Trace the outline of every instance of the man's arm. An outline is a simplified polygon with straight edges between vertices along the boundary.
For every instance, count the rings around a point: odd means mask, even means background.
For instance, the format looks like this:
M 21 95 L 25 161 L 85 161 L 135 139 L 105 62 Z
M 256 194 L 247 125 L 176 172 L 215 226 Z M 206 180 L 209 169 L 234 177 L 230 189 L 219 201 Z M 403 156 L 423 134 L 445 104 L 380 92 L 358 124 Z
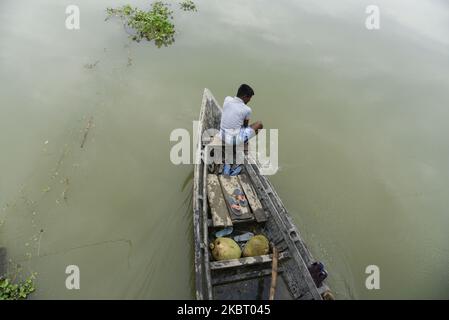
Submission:
M 251 109 L 248 108 L 248 112 L 247 110 L 243 123 L 243 127 L 246 127 L 244 128 L 248 127 L 251 114 Z

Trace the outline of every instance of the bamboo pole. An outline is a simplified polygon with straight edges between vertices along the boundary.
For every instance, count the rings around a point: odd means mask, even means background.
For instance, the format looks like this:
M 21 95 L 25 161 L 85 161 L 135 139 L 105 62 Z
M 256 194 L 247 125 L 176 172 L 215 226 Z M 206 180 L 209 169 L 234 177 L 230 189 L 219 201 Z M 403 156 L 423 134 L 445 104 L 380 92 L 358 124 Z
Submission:
M 276 248 L 273 243 L 272 267 L 272 272 L 271 285 L 270 289 L 269 300 L 274 300 L 275 293 L 276 289 L 277 282 L 278 266 L 278 253 L 277 248 Z

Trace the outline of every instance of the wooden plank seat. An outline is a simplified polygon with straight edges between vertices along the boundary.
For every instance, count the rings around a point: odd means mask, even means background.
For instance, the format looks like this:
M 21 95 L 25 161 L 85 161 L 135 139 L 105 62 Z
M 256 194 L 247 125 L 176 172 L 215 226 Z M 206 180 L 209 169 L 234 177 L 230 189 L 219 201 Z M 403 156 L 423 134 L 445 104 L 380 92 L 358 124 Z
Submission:
M 234 282 L 249 280 L 251 279 L 264 277 L 271 276 L 272 272 L 272 270 L 271 266 L 267 266 L 265 269 L 259 270 L 250 271 L 242 273 L 239 273 L 231 275 L 217 277 L 212 280 L 212 284 L 215 285 L 221 285 Z M 278 270 L 278 274 L 282 274 L 283 270 L 284 269 L 280 268 Z
M 231 176 L 219 175 L 219 179 L 223 192 L 224 197 L 228 199 L 233 197 L 233 193 L 235 189 L 241 189 L 237 176 Z M 253 215 L 252 215 L 248 206 L 240 206 L 240 215 L 236 215 L 230 207 L 229 201 L 226 201 L 230 214 L 232 220 L 247 220 L 254 219 Z
M 247 173 L 243 173 L 238 176 L 238 179 L 247 199 L 252 211 L 255 218 L 257 222 L 267 222 L 267 216 L 257 195 L 250 182 L 249 177 L 245 174 Z
M 216 270 L 230 268 L 245 266 L 259 264 L 268 263 L 272 261 L 272 254 L 263 255 L 252 257 L 246 257 L 238 259 L 234 259 L 218 261 L 214 261 L 210 262 L 210 270 Z M 289 257 L 289 253 L 286 251 L 279 253 L 278 259 L 279 261 L 285 259 Z
M 212 220 L 212 225 L 215 227 L 225 227 L 232 226 L 232 221 L 229 215 L 228 209 L 223 196 L 222 191 L 217 175 L 213 174 L 208 174 L 207 179 L 207 189 L 209 205 L 211 210 Z
M 207 188 L 209 203 L 211 210 L 212 217 L 210 225 L 214 227 L 222 227 L 231 226 L 236 223 L 255 220 L 260 223 L 267 221 L 267 216 L 257 195 L 250 183 L 249 178 L 245 173 L 243 173 L 237 176 L 226 176 L 222 175 L 208 174 L 207 181 Z M 226 198 L 232 198 L 235 189 L 239 189 L 243 191 L 248 202 L 248 206 L 242 206 L 240 211 L 242 215 L 236 215 L 230 207 L 229 201 L 226 201 Z

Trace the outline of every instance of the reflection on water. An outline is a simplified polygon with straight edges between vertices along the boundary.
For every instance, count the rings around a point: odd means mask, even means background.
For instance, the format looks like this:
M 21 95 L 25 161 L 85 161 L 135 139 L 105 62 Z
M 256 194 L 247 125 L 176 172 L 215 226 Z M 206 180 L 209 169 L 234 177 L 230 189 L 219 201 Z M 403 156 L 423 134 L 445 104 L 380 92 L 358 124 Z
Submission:
M 366 1 L 237 1 L 197 0 L 199 11 L 192 16 L 174 14 L 179 33 L 172 47 L 159 49 L 151 45 L 131 43 L 120 23 L 104 23 L 105 7 L 117 5 L 112 1 L 80 1 L 81 30 L 68 32 L 64 27 L 66 1 L 45 0 L 38 3 L 3 0 L 0 5 L 0 151 L 0 244 L 8 249 L 8 259 L 21 265 L 25 272 L 38 271 L 36 298 L 193 298 L 193 257 L 191 206 L 193 166 L 174 166 L 169 162 L 170 132 L 176 128 L 192 128 L 192 121 L 198 118 L 203 88 L 208 86 L 220 102 L 243 82 L 251 83 L 257 93 L 252 101 L 253 114 L 269 128 L 279 128 L 280 171 L 271 178 L 314 255 L 325 262 L 330 273 L 330 283 L 339 298 L 449 298 L 448 247 L 448 176 L 449 150 L 447 141 L 449 48 L 447 3 L 443 1 L 377 1 L 381 11 L 381 29 L 369 32 L 364 26 Z M 380 266 L 382 290 L 368 291 L 365 287 L 365 267 L 372 264 Z M 65 266 L 73 264 L 80 266 L 80 291 L 65 289 Z M 136 0 L 129 3 L 140 7 L 144 2 Z

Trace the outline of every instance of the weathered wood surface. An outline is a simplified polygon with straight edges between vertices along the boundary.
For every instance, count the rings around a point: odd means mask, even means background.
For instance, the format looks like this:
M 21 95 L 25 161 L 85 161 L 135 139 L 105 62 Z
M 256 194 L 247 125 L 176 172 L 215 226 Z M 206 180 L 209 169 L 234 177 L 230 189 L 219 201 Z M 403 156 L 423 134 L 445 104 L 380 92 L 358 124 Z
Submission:
M 228 212 L 228 209 L 225 202 L 220 184 L 217 176 L 213 174 L 208 174 L 207 179 L 207 188 L 209 204 L 211 209 L 212 217 L 212 223 L 214 227 L 223 227 L 232 226 L 232 222 Z
M 236 282 L 241 281 L 245 281 L 251 279 L 265 277 L 271 275 L 272 271 L 270 267 L 270 269 L 265 268 L 265 269 L 251 271 L 243 273 L 239 273 L 232 275 L 223 275 L 221 274 L 213 279 L 212 278 L 213 284 L 214 285 L 222 285 L 228 283 Z M 282 269 L 278 269 L 278 274 L 282 274 Z
M 274 300 L 276 290 L 278 271 L 278 253 L 277 249 L 273 244 L 272 267 L 272 274 L 271 285 L 270 289 L 269 300 Z
M 244 192 L 257 222 L 263 222 L 267 221 L 267 216 L 257 195 L 252 186 L 248 177 L 245 173 L 241 173 L 238 177 L 240 184 L 241 185 Z
M 207 223 L 208 215 L 208 207 L 209 209 L 207 198 L 203 203 L 202 226 L 203 230 L 202 241 L 202 246 L 204 253 L 204 261 L 205 273 L 207 292 L 207 296 L 209 300 L 213 300 L 213 292 L 212 288 L 211 275 L 209 263 L 209 255 L 206 251 L 208 247 L 208 227 Z M 207 182 L 207 177 L 208 173 L 207 166 L 203 164 L 202 166 L 203 174 L 202 172 L 203 178 L 203 192 L 202 190 L 203 199 L 207 197 L 207 186 L 205 182 Z
M 272 255 L 271 254 L 267 255 L 264 255 L 252 257 L 246 257 L 244 258 L 227 260 L 210 262 L 210 269 L 213 270 L 223 269 L 257 264 L 267 263 L 272 261 Z M 289 257 L 288 252 L 283 252 L 278 255 L 278 261 Z
M 228 176 L 220 175 L 219 178 L 222 188 L 224 197 L 225 197 L 232 220 L 243 220 L 252 219 L 253 217 L 250 211 L 248 206 L 241 206 L 240 215 L 235 215 L 230 207 L 229 198 L 233 198 L 233 193 L 235 189 L 241 189 L 237 176 Z
M 207 218 L 208 206 L 206 181 L 207 183 L 207 168 L 204 163 L 202 155 L 202 145 L 201 136 L 205 129 L 212 128 L 219 129 L 220 120 L 222 111 L 215 99 L 207 88 L 204 92 L 200 114 L 198 130 L 196 133 L 196 139 L 198 142 L 198 147 L 195 153 L 195 157 L 196 163 L 194 173 L 194 193 L 193 197 L 194 215 L 194 224 L 198 224 L 198 227 L 194 227 L 195 247 L 196 295 L 198 299 L 213 299 L 211 275 L 209 264 L 208 241 L 208 227 Z

